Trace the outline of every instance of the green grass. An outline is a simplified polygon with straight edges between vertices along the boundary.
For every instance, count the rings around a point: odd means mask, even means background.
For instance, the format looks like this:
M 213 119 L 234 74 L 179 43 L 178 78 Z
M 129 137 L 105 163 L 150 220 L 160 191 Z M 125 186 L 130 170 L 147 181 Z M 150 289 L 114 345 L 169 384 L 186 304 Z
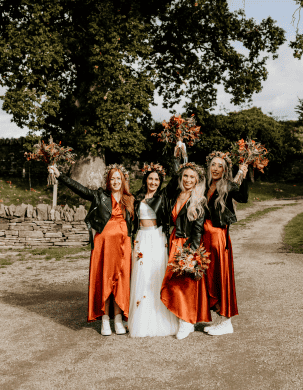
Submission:
M 1 253 L 6 253 L 8 259 L 0 259 L 0 268 L 4 268 L 7 266 L 12 264 L 16 261 L 21 261 L 25 262 L 29 260 L 36 260 L 40 262 L 43 260 L 47 261 L 52 260 L 59 261 L 63 259 L 68 259 L 74 255 L 79 253 L 79 255 L 83 254 L 89 258 L 90 249 L 90 245 L 83 247 L 74 247 L 52 248 L 24 249 L 20 252 L 16 254 L 12 253 L 8 250 L 2 250 Z M 75 261 L 78 259 L 74 258 L 75 259 L 70 261 Z
M 252 206 L 254 202 L 257 202 L 274 199 L 289 198 L 300 196 L 303 196 L 303 183 L 294 184 L 278 183 L 274 183 L 262 182 L 258 181 L 254 183 L 249 183 L 249 198 L 248 203 L 244 204 L 245 203 L 238 203 L 236 208 L 240 210 Z
M 283 208 L 279 206 L 275 207 L 271 207 L 263 209 L 251 214 L 247 217 L 238 222 L 234 223 L 233 226 L 241 226 L 245 225 L 250 222 L 254 221 L 259 218 L 269 213 L 278 209 L 279 209 Z
M 29 187 L 28 181 L 21 178 L 0 177 L 0 202 L 7 206 L 12 204 L 17 205 L 23 203 L 35 206 L 40 203 L 52 205 L 52 200 L 53 190 L 52 186 L 47 186 L 46 183 L 41 183 L 37 182 L 33 183 L 31 190 Z M 78 207 L 81 204 L 85 206 L 88 210 L 90 202 L 85 201 L 75 194 L 64 185 L 59 183 L 58 188 L 58 196 L 57 205 L 63 205 L 68 204 L 70 208 L 74 205 Z
M 13 264 L 12 263 L 12 261 L 7 259 L 1 259 L 0 262 L 0 268 L 5 268 L 5 266 Z
M 286 249 L 290 252 L 299 253 L 299 254 L 303 254 L 303 231 L 302 227 L 303 221 L 303 213 L 302 213 L 300 214 L 299 214 L 295 217 L 285 226 L 284 231 L 284 236 L 283 241 L 285 248 Z
M 90 252 L 90 245 L 83 247 L 75 247 L 45 248 L 29 249 L 25 249 L 24 252 L 27 253 L 31 254 L 33 256 L 45 256 L 45 260 L 49 260 L 54 259 L 58 261 L 65 257 L 67 257 L 71 255 L 83 252 Z

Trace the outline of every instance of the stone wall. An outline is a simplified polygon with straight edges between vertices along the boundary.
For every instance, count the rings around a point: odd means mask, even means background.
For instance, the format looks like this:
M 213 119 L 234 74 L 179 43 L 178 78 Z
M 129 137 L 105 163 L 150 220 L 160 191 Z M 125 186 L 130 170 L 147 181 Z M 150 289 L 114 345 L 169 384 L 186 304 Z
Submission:
M 15 249 L 45 247 L 59 247 L 84 246 L 89 243 L 89 234 L 84 219 L 87 213 L 84 206 L 69 208 L 66 204 L 64 207 L 58 206 L 54 209 L 45 204 L 40 204 L 35 207 L 23 204 L 19 206 L 12 205 L 7 207 L 2 204 L 0 206 L 0 249 L 15 248 Z

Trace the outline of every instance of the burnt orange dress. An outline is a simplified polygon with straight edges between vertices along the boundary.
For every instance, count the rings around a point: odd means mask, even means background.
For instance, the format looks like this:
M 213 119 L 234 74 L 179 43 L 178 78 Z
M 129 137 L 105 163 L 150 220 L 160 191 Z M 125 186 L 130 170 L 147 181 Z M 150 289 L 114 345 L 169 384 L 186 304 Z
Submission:
M 205 279 L 205 276 L 199 281 L 194 281 L 191 277 L 184 275 L 180 275 L 178 276 L 167 268 L 161 288 L 161 300 L 168 309 L 178 317 L 187 322 L 194 324 L 200 322 L 212 322 L 211 316 Z M 182 247 L 188 238 L 179 238 L 175 236 L 176 228 L 175 226 L 170 236 L 170 248 L 168 264 L 173 261 L 176 252 L 178 247 Z M 176 224 L 177 216 L 176 209 L 177 205 L 176 204 L 172 212 L 172 219 L 174 224 Z M 185 206 L 186 200 L 180 209 L 181 210 Z
M 131 240 L 128 234 L 127 226 L 120 207 L 112 195 L 112 215 L 101 234 L 96 233 L 94 240 L 94 248 L 91 253 L 89 280 L 88 317 L 88 322 L 93 321 L 105 314 L 105 302 L 112 293 L 116 302 L 121 309 L 125 320 L 128 320 L 129 307 L 130 285 L 131 259 Z
M 202 237 L 206 251 L 210 252 L 210 262 L 209 267 L 206 271 L 206 278 L 209 297 L 209 304 L 211 308 L 215 306 L 219 307 L 219 310 L 215 310 L 221 315 L 227 317 L 238 315 L 233 262 L 233 255 L 230 237 L 228 239 L 228 251 L 226 248 L 226 240 L 227 228 L 222 228 L 214 227 L 210 219 L 206 219 L 204 223 L 204 231 Z M 209 197 L 213 196 L 213 192 Z

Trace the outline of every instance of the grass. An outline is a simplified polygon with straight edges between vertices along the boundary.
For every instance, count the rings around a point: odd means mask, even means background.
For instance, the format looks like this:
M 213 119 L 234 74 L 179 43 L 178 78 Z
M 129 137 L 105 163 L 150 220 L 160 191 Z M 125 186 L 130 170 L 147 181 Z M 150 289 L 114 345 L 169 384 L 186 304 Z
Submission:
M 45 248 L 29 249 L 25 249 L 24 252 L 27 253 L 31 254 L 33 256 L 45 256 L 45 260 L 49 260 L 54 259 L 57 261 L 59 261 L 65 257 L 67 257 L 71 255 L 83 252 L 90 252 L 90 245 L 83 247 L 75 247 Z
M 240 210 L 252 206 L 254 202 L 257 202 L 274 199 L 292 198 L 294 197 L 303 196 L 303 184 L 296 184 L 276 183 L 262 182 L 258 181 L 254 183 L 249 183 L 249 198 L 248 203 L 238 203 L 236 208 Z
M 303 213 L 302 213 L 300 214 L 299 214 L 295 217 L 285 226 L 284 230 L 284 234 L 283 241 L 285 248 L 286 249 L 290 252 L 299 253 L 299 254 L 303 254 L 303 232 L 302 228 L 303 220 Z
M 12 253 L 8 250 L 4 250 L 0 253 L 5 253 L 9 259 L 0 259 L 0 268 L 4 268 L 7 266 L 12 264 L 16 261 L 21 261 L 36 260 L 40 262 L 42 259 L 47 261 L 52 260 L 59 261 L 63 259 L 69 259 L 69 257 L 75 257 L 76 254 L 83 254 L 88 257 L 90 252 L 90 245 L 83 247 L 44 248 L 32 249 L 24 249 L 20 252 L 16 254 L 15 252 Z M 76 260 L 69 260 L 71 261 L 77 261 Z
M 23 203 L 35 206 L 40 203 L 52 205 L 52 199 L 53 191 L 52 187 L 45 185 L 47 183 L 33 182 L 31 190 L 29 187 L 28 181 L 21 178 L 0 177 L 0 202 L 6 205 L 19 205 Z M 68 204 L 71 208 L 74 204 L 77 208 L 81 204 L 85 206 L 88 210 L 90 202 L 85 201 L 75 194 L 65 186 L 61 182 L 58 186 L 58 198 L 57 205 L 63 205 Z
M 234 223 L 233 226 L 240 226 L 247 225 L 245 224 L 253 221 L 271 212 L 282 208 L 282 206 L 278 206 L 276 207 L 269 207 L 251 214 L 247 217 L 238 222 Z

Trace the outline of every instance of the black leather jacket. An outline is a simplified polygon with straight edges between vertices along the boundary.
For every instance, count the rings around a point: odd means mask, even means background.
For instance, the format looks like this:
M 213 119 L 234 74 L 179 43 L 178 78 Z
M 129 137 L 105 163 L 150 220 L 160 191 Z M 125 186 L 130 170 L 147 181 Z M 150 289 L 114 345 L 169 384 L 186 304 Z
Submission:
M 194 250 L 199 247 L 202 233 L 203 232 L 204 216 L 199 218 L 194 221 L 189 221 L 187 214 L 187 210 L 190 202 L 187 202 L 180 211 L 176 220 L 176 231 L 175 235 L 179 238 L 188 238 L 184 245 L 185 246 L 189 245 Z M 178 178 L 177 174 L 175 174 L 164 190 L 167 200 L 168 216 L 169 214 L 171 225 L 174 225 L 171 218 L 171 214 L 174 207 L 181 192 L 181 190 L 178 186 Z M 175 173 L 177 170 L 179 164 L 176 164 Z
M 247 203 L 248 199 L 248 186 L 247 179 L 244 179 L 241 186 L 231 181 L 228 181 L 228 187 L 227 185 L 228 194 L 225 203 L 226 207 L 222 214 L 220 205 L 215 209 L 215 201 L 219 195 L 216 189 L 208 203 L 208 210 L 206 210 L 206 219 L 211 219 L 212 223 L 214 227 L 219 227 L 224 228 L 229 225 L 237 221 L 233 205 L 232 199 L 234 199 L 240 203 Z M 206 193 L 208 190 L 206 188 Z
M 82 198 L 91 201 L 92 203 L 88 213 L 85 219 L 85 222 L 90 232 L 90 240 L 93 250 L 92 230 L 91 232 L 92 227 L 96 232 L 101 233 L 107 223 L 111 217 L 112 209 L 111 193 L 109 193 L 101 188 L 97 190 L 91 190 L 72 179 L 61 173 L 58 180 L 62 182 L 74 192 Z M 132 225 L 131 218 L 127 209 L 126 212 L 126 221 L 128 232 L 128 236 L 131 237 L 131 233 Z
M 169 217 L 167 205 L 167 200 L 164 193 L 160 191 L 160 193 L 151 198 L 146 199 L 146 203 L 152 208 L 156 215 L 156 221 L 158 227 L 162 226 L 165 233 L 169 238 Z M 135 211 L 135 216 L 133 226 L 133 240 L 139 228 L 140 214 L 140 201 L 136 200 L 135 199 L 135 203 L 134 207 Z

